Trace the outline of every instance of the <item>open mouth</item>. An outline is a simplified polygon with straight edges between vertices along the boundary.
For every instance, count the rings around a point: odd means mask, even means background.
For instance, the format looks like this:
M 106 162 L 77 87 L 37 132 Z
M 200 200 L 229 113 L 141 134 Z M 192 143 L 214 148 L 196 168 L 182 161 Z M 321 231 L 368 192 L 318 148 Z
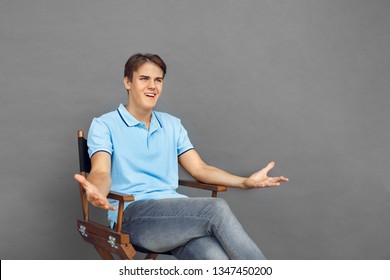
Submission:
M 145 93 L 145 96 L 153 98 L 156 96 L 156 93 Z

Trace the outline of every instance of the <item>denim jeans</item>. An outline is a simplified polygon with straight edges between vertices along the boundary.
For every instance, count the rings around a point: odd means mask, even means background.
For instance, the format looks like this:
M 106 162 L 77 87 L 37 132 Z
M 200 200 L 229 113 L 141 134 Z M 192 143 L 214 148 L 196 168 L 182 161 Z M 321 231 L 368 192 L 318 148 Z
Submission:
M 156 252 L 164 252 L 169 251 L 178 259 L 241 259 L 245 260 L 254 259 L 265 259 L 261 251 L 246 233 L 226 202 L 219 198 L 171 198 L 173 199 L 149 200 L 142 200 L 131 203 L 124 211 L 123 226 L 123 231 L 128 232 L 134 245 Z

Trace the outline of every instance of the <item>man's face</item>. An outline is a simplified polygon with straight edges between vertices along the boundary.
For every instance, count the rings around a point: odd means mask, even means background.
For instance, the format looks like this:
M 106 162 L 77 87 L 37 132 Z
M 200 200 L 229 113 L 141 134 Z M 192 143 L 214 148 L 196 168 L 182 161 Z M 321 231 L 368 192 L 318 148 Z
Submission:
M 129 107 L 136 110 L 149 111 L 153 110 L 162 91 L 163 85 L 163 72 L 161 68 L 151 62 L 147 62 L 140 66 L 138 70 L 133 73 L 132 82 L 126 76 L 124 80 L 126 89 L 129 91 Z

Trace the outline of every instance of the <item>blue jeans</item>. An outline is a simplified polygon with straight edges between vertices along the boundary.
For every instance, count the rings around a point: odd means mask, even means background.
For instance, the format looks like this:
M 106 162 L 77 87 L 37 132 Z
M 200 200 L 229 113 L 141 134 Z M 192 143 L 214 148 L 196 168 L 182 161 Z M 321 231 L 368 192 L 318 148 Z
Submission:
M 174 199 L 144 200 L 133 202 L 124 210 L 123 231 L 130 233 L 132 244 L 156 252 L 164 252 L 169 251 L 178 259 L 197 259 L 201 260 L 212 259 L 241 259 L 245 260 L 254 259 L 265 259 L 261 251 L 246 233 L 226 202 L 222 199 L 216 198 L 172 198 Z

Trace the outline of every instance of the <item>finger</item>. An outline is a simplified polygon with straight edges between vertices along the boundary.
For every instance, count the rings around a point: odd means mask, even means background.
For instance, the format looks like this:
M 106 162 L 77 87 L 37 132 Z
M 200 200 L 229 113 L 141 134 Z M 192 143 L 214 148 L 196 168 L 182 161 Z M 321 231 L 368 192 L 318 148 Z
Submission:
M 97 194 L 93 193 L 88 190 L 87 193 L 87 199 L 90 201 L 96 201 L 101 200 Z
M 287 182 L 288 180 L 289 179 L 282 176 L 278 177 L 271 177 L 265 182 Z
M 91 202 L 94 206 L 101 207 L 105 207 L 108 203 L 105 201 L 101 199 L 96 199 L 98 200 L 95 200 Z
M 270 180 L 266 182 L 267 186 L 279 186 L 280 184 L 280 182 L 276 180 Z
M 96 207 L 99 207 L 108 210 L 115 210 L 115 207 L 110 204 L 106 198 L 99 197 L 99 196 L 95 194 L 91 194 L 90 197 L 91 198 L 87 200 Z
M 98 193 L 94 192 L 92 192 L 88 190 L 87 193 L 87 199 L 92 202 L 92 201 L 101 202 L 103 204 L 109 204 L 107 199 L 105 199 L 107 198 Z
M 113 210 L 117 209 L 106 201 L 103 201 L 101 200 L 96 203 L 93 203 L 94 206 L 97 207 L 101 208 L 105 210 Z
M 107 206 L 107 210 L 115 210 L 116 208 L 110 204 L 108 205 Z
M 280 177 L 276 177 L 275 180 L 281 182 L 287 182 L 289 179 L 285 177 L 281 176 Z
M 261 184 L 255 187 L 258 188 L 263 188 L 272 187 L 276 187 L 280 186 L 280 183 L 269 183 L 265 184 Z
M 263 188 L 268 187 L 277 186 L 280 184 L 278 183 L 268 182 L 265 182 L 257 184 L 254 186 L 257 188 Z
M 115 210 L 116 208 L 110 204 L 109 203 L 107 211 L 108 210 Z

